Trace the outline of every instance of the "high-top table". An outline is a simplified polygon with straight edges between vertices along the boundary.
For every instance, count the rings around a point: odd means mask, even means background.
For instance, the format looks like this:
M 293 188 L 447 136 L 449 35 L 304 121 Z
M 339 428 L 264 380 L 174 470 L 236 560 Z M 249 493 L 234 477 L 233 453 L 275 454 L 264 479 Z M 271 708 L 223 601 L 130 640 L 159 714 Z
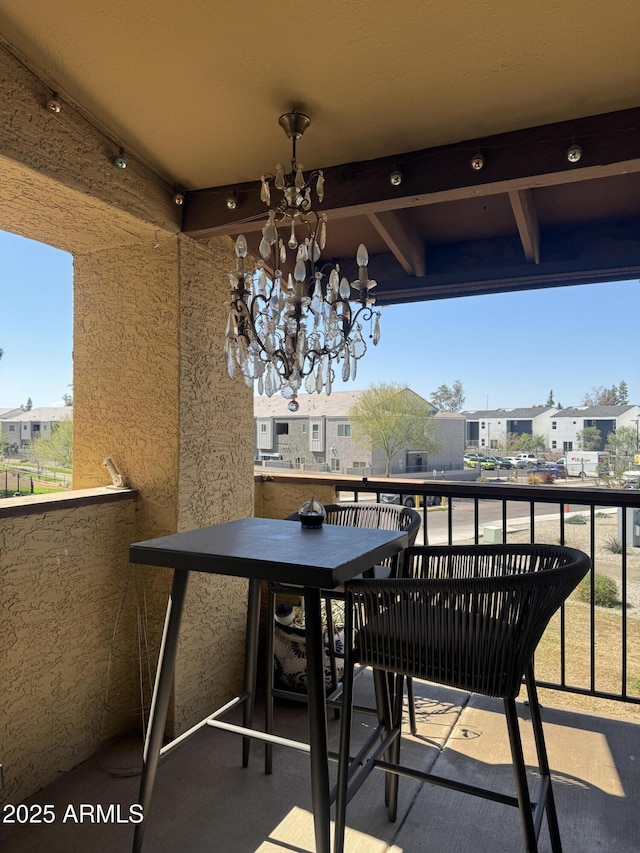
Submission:
M 398 555 L 407 545 L 407 534 L 394 531 L 326 525 L 318 529 L 303 529 L 298 522 L 249 517 L 239 520 L 133 544 L 130 548 L 130 562 L 170 568 L 174 571 L 148 724 L 139 797 L 145 819 L 136 826 L 133 847 L 134 853 L 141 850 L 150 807 L 155 777 L 160 757 L 206 724 L 243 734 L 243 766 L 248 764 L 250 736 L 310 752 L 311 793 L 317 853 L 330 853 L 330 790 L 327 745 L 326 707 L 321 590 L 334 588 L 387 558 Z M 162 743 L 188 579 L 191 571 L 249 578 L 244 676 L 244 692 L 163 747 Z M 255 688 L 261 585 L 262 580 L 301 586 L 305 605 L 308 691 L 309 744 L 303 744 L 252 729 Z M 237 726 L 220 720 L 223 713 L 239 705 L 243 705 L 243 726 Z

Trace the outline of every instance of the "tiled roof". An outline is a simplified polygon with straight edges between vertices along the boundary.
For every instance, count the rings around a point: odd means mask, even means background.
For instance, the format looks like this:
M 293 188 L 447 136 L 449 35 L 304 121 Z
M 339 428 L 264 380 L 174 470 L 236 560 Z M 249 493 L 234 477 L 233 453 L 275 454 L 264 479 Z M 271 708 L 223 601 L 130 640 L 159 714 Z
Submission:
M 297 412 L 293 413 L 288 410 L 289 401 L 278 394 L 270 398 L 263 396 L 254 396 L 254 417 L 259 418 L 275 417 L 280 418 L 309 417 L 346 417 L 350 409 L 367 391 L 335 391 L 328 397 L 324 394 L 300 394 L 297 399 L 300 407 Z
M 73 406 L 61 406 L 59 407 L 40 407 L 34 408 L 29 411 L 23 411 L 18 415 L 10 417 L 11 421 L 24 422 L 56 422 L 72 418 L 73 414 Z
M 534 407 L 507 408 L 492 410 L 484 410 L 468 411 L 464 413 L 467 419 L 473 419 L 482 418 L 489 419 L 502 418 L 511 420 L 526 419 L 532 419 L 544 413 L 555 411 L 555 407 L 539 406 Z
M 566 408 L 561 410 L 557 413 L 556 417 L 572 417 L 601 418 L 608 418 L 612 419 L 618 417 L 631 409 L 636 408 L 634 405 L 611 405 L 607 406 L 583 406 Z

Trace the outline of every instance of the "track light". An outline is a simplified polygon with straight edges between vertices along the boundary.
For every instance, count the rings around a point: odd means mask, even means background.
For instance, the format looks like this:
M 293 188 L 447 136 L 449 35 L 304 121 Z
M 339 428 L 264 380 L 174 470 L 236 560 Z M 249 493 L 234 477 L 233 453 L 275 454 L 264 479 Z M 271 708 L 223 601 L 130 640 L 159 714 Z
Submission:
M 122 170 L 126 169 L 128 164 L 123 149 L 121 148 L 118 155 L 115 156 L 112 160 L 112 164 L 117 168 Z
M 583 155 L 583 150 L 581 146 L 575 143 L 573 143 L 567 150 L 566 154 L 567 160 L 571 163 L 578 163 L 581 159 Z
M 48 111 L 56 115 L 61 113 L 62 109 L 62 105 L 58 98 L 57 92 L 52 92 L 50 97 L 46 104 L 46 107 Z
M 471 168 L 475 171 L 479 171 L 483 169 L 485 165 L 485 157 L 480 153 L 475 154 L 470 161 Z
M 226 206 L 228 210 L 235 210 L 237 207 L 237 199 L 234 193 L 226 198 Z
M 403 183 L 404 177 L 402 172 L 396 169 L 390 174 L 389 179 L 392 186 L 397 187 Z

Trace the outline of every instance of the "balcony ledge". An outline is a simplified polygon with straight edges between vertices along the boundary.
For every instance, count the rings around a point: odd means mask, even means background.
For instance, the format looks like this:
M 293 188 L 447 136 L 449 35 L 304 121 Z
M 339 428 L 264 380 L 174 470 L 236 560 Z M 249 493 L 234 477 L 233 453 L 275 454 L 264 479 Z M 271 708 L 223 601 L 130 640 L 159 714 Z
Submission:
M 5 499 L 0 502 L 0 519 L 61 510 L 67 510 L 74 507 L 107 503 L 124 500 L 135 500 L 138 496 L 138 490 L 127 488 L 116 488 L 107 486 L 94 488 L 73 490 L 40 495 L 30 495 Z

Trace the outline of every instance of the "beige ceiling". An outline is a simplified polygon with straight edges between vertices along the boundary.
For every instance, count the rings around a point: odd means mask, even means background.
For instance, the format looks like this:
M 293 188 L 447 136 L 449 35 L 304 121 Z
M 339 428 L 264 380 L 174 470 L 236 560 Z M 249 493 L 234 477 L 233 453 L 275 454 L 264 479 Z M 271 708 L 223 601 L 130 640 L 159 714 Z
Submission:
M 190 189 L 254 180 L 289 154 L 288 145 L 276 117 L 295 105 L 311 114 L 312 125 L 300 146 L 299 157 L 306 168 L 363 160 L 640 105 L 639 0 L 585 0 L 573 5 L 552 0 L 345 0 L 308 0 L 304 2 L 217 0 L 0 0 L 0 35 L 37 74 L 117 141 L 175 184 Z

